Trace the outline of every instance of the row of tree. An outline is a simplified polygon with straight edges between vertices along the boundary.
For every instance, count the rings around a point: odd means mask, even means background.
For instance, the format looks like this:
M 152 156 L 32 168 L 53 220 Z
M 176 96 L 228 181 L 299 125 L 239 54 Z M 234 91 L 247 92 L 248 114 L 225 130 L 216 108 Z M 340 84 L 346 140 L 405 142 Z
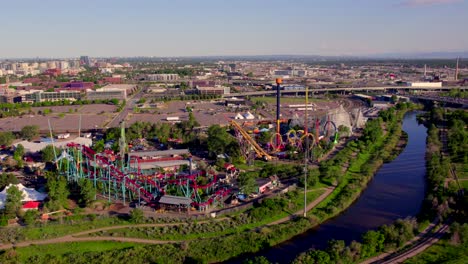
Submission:
M 362 237 L 361 242 L 353 241 L 347 247 L 343 240 L 330 240 L 327 250 L 314 250 L 301 255 L 292 263 L 301 264 L 305 263 L 310 264 L 349 263 L 354 263 L 373 256 L 379 253 L 399 247 L 403 245 L 408 241 L 412 239 L 417 232 L 418 225 L 416 220 L 412 218 L 397 220 L 393 225 L 385 225 L 375 231 L 373 230 L 366 232 Z
M 17 137 L 22 138 L 27 140 L 31 140 L 38 136 L 39 134 L 39 127 L 35 125 L 27 125 L 22 128 L 20 132 L 16 135 L 12 132 L 9 131 L 5 132 L 0 132 L 0 145 L 6 146 L 10 146 Z

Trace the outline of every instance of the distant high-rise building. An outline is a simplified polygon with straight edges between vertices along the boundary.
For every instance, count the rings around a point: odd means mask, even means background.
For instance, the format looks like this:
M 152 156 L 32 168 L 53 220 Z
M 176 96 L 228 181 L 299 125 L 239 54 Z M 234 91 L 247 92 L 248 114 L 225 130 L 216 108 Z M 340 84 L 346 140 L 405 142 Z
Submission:
M 90 66 L 91 62 L 90 64 L 90 60 L 88 56 L 81 56 L 80 59 L 82 65 L 85 65 Z

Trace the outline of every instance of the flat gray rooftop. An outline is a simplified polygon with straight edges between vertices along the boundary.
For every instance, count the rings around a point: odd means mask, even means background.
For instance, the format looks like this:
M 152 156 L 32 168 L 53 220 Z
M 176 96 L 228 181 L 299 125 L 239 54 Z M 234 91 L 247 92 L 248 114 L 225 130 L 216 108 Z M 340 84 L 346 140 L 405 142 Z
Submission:
M 188 149 L 171 149 L 173 150 L 155 151 L 147 151 L 135 152 L 131 152 L 130 151 L 129 156 L 140 157 L 159 157 L 166 156 L 179 155 L 188 154 L 190 153 Z
M 160 198 L 159 203 L 163 204 L 178 205 L 190 205 L 192 201 L 191 198 L 186 197 L 167 195 L 165 195 Z

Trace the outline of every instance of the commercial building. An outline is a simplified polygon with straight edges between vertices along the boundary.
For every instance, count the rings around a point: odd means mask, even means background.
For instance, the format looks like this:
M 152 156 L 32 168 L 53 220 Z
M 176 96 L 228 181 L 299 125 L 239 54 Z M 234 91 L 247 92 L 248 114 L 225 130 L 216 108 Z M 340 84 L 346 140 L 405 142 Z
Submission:
M 188 83 L 191 88 L 202 87 L 213 87 L 217 84 L 216 83 L 215 81 L 203 80 L 196 80 L 194 81 L 189 81 L 189 83 Z
M 101 89 L 110 90 L 124 90 L 126 91 L 126 95 L 130 95 L 131 94 L 137 90 L 137 86 L 134 84 L 110 84 L 105 86 Z
M 218 86 L 214 87 L 197 87 L 196 89 L 198 94 L 203 95 L 222 95 L 229 94 L 230 92 L 230 87 L 221 86 Z
M 94 91 L 89 89 L 86 93 L 86 99 L 89 100 L 107 100 L 114 99 L 125 100 L 127 99 L 127 95 L 126 90 L 121 89 L 109 88 L 99 88 L 101 89 L 97 89 Z
M 21 98 L 21 102 L 32 102 L 30 103 L 49 101 L 57 101 L 68 100 L 72 101 L 79 100 L 82 98 L 82 93 L 75 91 L 69 91 L 51 92 L 37 91 L 33 91 L 35 92 L 24 94 Z
M 81 56 L 80 59 L 81 64 L 84 65 L 90 66 L 91 63 L 89 57 L 87 56 Z
M 176 81 L 179 79 L 179 75 L 177 74 L 148 74 L 145 76 L 145 80 L 152 81 Z

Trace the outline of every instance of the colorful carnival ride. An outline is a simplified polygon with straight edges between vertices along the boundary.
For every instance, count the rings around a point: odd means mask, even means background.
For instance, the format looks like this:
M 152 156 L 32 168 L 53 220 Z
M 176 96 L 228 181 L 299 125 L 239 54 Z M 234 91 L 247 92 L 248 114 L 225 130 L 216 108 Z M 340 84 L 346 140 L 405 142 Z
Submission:
M 152 159 L 145 159 L 127 154 L 122 150 L 125 138 L 123 131 L 121 138 L 121 151 L 118 155 L 108 150 L 98 153 L 86 146 L 73 143 L 68 144 L 61 154 L 56 158 L 57 170 L 70 182 L 78 182 L 82 179 L 89 179 L 100 195 L 111 200 L 121 201 L 125 203 L 137 200 L 140 205 L 143 200 L 148 205 L 156 205 L 161 197 L 165 195 L 170 195 L 190 198 L 191 207 L 201 210 L 206 210 L 211 206 L 221 204 L 225 197 L 231 193 L 231 187 L 221 182 L 215 171 L 194 171 L 175 173 L 166 173 L 155 170 L 141 169 L 145 163 L 167 161 L 181 159 L 181 157 Z

